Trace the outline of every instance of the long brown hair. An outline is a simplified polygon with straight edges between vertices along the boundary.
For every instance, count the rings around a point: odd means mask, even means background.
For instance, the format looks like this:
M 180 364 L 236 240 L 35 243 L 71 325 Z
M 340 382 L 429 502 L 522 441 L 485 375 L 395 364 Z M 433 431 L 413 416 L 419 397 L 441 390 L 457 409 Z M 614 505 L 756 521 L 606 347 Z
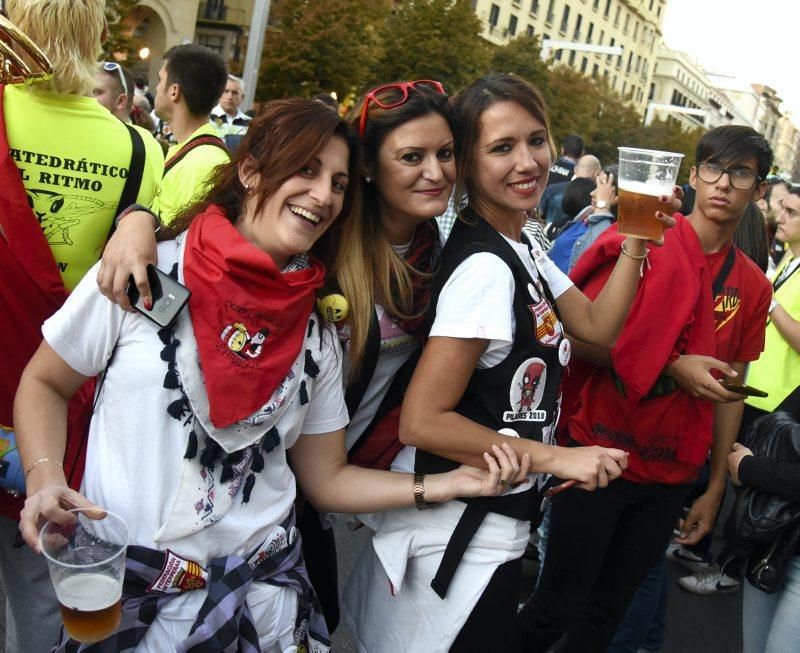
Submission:
M 381 180 L 363 185 L 363 209 L 342 227 L 340 246 L 333 269 L 338 284 L 350 305 L 350 336 L 349 341 L 350 377 L 354 378 L 360 369 L 375 303 L 381 303 L 395 319 L 413 319 L 413 291 L 411 274 L 417 272 L 393 249 L 380 216 L 377 186 Z M 425 88 L 408 88 L 408 99 L 398 106 L 384 109 L 371 102 L 363 138 L 366 171 L 372 176 L 377 167 L 379 151 L 387 137 L 393 130 L 410 121 L 436 112 L 443 117 L 452 131 L 453 127 L 447 96 Z M 361 96 L 346 119 L 355 128 L 359 123 L 366 96 Z
M 159 240 L 169 239 L 186 230 L 196 216 L 212 205 L 218 205 L 230 221 L 235 224 L 241 216 L 246 194 L 250 192 L 257 197 L 255 213 L 259 213 L 272 194 L 305 165 L 335 136 L 344 137 L 349 149 L 348 182 L 340 215 L 334 224 L 314 245 L 312 252 L 329 267 L 333 261 L 333 254 L 339 233 L 351 214 L 360 212 L 360 200 L 361 146 L 356 135 L 344 121 L 322 104 L 312 100 L 295 98 L 270 102 L 265 105 L 261 114 L 251 121 L 246 134 L 231 161 L 217 167 L 209 178 L 205 195 L 177 216 L 170 226 L 159 234 Z M 243 185 L 239 173 L 240 165 L 259 176 L 259 183 L 248 192 Z

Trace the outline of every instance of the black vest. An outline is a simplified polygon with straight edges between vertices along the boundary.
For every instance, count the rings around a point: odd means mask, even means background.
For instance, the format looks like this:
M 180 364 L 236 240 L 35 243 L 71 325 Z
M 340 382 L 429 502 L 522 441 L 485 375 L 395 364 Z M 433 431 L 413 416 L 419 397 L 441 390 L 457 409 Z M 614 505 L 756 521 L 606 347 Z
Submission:
M 475 370 L 455 411 L 493 430 L 512 429 L 524 438 L 552 443 L 559 409 L 562 366 L 559 360 L 559 349 L 564 337 L 552 294 L 543 278 L 533 279 L 513 248 L 494 228 L 469 208 L 455 224 L 442 254 L 442 263 L 434 283 L 428 318 L 432 325 L 441 290 L 460 263 L 474 253 L 487 252 L 495 254 L 510 267 L 515 283 L 513 306 L 516 325 L 511 351 L 501 363 L 491 368 Z M 536 486 L 525 492 L 504 496 L 463 499 L 469 505 L 451 537 L 432 587 L 442 598 L 469 542 L 487 513 L 494 512 L 522 520 L 538 520 L 541 501 L 540 489 Z M 460 464 L 417 448 L 415 466 L 417 473 L 435 473 L 455 469 Z

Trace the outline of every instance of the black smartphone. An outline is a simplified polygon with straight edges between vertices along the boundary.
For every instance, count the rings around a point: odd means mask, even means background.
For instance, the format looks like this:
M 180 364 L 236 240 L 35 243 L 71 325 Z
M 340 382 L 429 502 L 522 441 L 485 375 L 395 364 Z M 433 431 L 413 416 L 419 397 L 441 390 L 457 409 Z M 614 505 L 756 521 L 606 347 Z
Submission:
M 165 273 L 152 265 L 147 265 L 147 272 L 148 280 L 153 298 L 151 310 L 147 310 L 142 303 L 138 289 L 132 275 L 129 279 L 128 287 L 126 291 L 131 304 L 143 315 L 161 327 L 169 327 L 186 304 L 191 294 L 190 290 Z
M 764 398 L 768 396 L 768 393 L 748 385 L 740 384 L 724 381 L 720 381 L 721 385 L 726 389 L 733 392 L 744 395 Z

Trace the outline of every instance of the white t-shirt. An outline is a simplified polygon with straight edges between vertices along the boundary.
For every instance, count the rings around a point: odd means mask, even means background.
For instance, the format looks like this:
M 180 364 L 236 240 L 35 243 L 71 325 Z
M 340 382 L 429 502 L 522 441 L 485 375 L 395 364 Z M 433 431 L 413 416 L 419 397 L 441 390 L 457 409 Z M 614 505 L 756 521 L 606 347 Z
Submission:
M 182 423 L 167 414 L 167 406 L 179 395 L 163 388 L 166 364 L 160 357 L 163 346 L 157 334 L 158 327 L 141 315 L 127 313 L 101 295 L 96 285 L 96 265 L 81 281 L 62 308 L 42 326 L 44 338 L 66 363 L 82 375 L 93 376 L 103 371 L 116 343 L 116 348 L 92 419 L 82 491 L 90 500 L 124 517 L 130 531 L 130 543 L 160 549 L 167 548 L 204 566 L 210 558 L 251 553 L 287 515 L 295 498 L 295 481 L 285 454 L 301 435 L 332 432 L 344 427 L 348 420 L 342 394 L 341 361 L 337 340 L 331 328 L 324 334 L 319 374 L 308 387 L 309 403 L 302 405 L 297 397 L 277 425 L 281 440 L 279 446 L 265 456 L 265 468 L 257 475 L 248 504 L 237 499 L 218 522 L 180 539 L 156 543 L 153 537 L 163 524 L 174 502 L 188 437 Z M 275 617 L 274 610 L 287 611 L 274 603 L 296 605 L 288 591 L 256 582 L 247 598 L 251 608 L 259 604 L 262 622 L 257 622 L 259 635 L 264 635 L 264 624 Z M 186 636 L 206 591 L 191 591 L 169 602 L 158 618 L 180 622 L 174 636 Z M 159 246 L 159 267 L 169 271 L 175 261 L 174 246 Z M 271 623 L 274 627 L 285 630 L 285 624 Z M 188 309 L 178 318 L 188 320 Z
M 515 284 L 511 270 L 497 255 L 487 252 L 472 254 L 458 266 L 445 284 L 438 300 L 435 320 L 429 336 L 443 336 L 459 338 L 478 338 L 490 340 L 479 360 L 478 367 L 482 369 L 492 367 L 503 361 L 511 350 L 516 326 L 513 308 Z M 574 284 L 548 257 L 541 254 L 534 263 L 526 244 L 503 237 L 510 244 L 533 279 L 543 276 L 554 298 L 558 298 Z
M 435 319 L 429 337 L 442 336 L 460 338 L 478 338 L 490 340 L 486 349 L 479 359 L 478 368 L 483 369 L 495 366 L 503 361 L 512 349 L 516 325 L 513 308 L 515 284 L 511 269 L 495 253 L 481 252 L 470 256 L 459 264 L 445 284 L 438 298 Z M 558 298 L 574 284 L 541 250 L 534 246 L 534 252 L 540 252 L 535 263 L 526 244 L 510 240 L 503 236 L 512 247 L 533 279 L 543 276 L 554 298 Z M 412 472 L 414 468 L 415 448 L 406 446 L 394 460 L 391 468 L 395 471 Z

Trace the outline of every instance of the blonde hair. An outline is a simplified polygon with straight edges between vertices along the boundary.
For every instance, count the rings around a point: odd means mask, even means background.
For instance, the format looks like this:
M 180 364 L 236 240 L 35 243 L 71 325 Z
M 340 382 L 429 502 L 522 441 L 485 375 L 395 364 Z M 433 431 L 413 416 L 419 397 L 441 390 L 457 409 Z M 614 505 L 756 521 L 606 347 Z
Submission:
M 105 23 L 105 0 L 6 0 L 6 12 L 11 21 L 42 49 L 52 64 L 54 72 L 52 79 L 35 85 L 35 89 L 52 91 L 65 94 L 85 95 L 92 89 L 98 58 L 101 51 L 101 38 Z

